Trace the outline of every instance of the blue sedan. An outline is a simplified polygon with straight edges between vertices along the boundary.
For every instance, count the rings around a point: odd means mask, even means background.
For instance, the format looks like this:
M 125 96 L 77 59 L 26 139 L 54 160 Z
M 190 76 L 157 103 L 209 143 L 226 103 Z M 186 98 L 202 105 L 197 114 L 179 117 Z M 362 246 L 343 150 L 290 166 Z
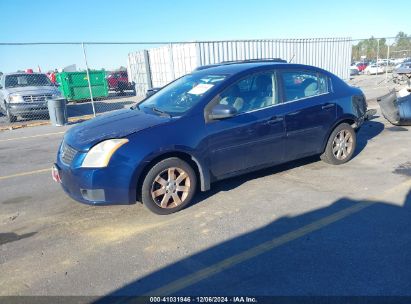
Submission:
M 53 177 L 70 197 L 80 202 L 96 205 L 113 204 L 128 204 L 140 201 L 151 211 L 158 214 L 168 214 L 181 210 L 191 202 L 197 190 L 208 191 L 213 182 L 263 168 L 313 155 L 319 155 L 325 162 L 336 165 L 342 164 L 352 159 L 356 146 L 356 131 L 366 119 L 367 103 L 361 90 L 350 86 L 336 76 L 324 70 L 311 66 L 272 61 L 253 61 L 249 62 L 231 62 L 201 68 L 176 80 L 132 108 L 113 112 L 80 124 L 67 131 L 57 154 L 57 160 L 53 167 Z

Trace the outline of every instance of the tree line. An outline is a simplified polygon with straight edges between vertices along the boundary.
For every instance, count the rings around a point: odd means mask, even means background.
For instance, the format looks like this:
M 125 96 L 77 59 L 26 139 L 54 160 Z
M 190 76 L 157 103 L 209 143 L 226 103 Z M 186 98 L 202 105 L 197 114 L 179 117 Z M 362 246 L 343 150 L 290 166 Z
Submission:
M 396 58 L 411 57 L 411 36 L 401 31 L 396 36 L 393 43 L 387 43 L 387 40 L 384 38 L 380 39 L 374 38 L 372 35 L 370 39 L 363 40 L 352 46 L 352 60 L 361 60 L 361 56 L 366 56 L 367 59 L 374 59 L 378 57 L 381 58 L 387 58 L 387 53 L 390 58 Z

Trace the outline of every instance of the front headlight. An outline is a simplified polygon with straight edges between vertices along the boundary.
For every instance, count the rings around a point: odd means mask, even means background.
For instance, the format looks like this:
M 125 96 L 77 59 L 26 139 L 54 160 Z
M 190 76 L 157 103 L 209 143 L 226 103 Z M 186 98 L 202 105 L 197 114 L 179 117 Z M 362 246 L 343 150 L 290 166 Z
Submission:
M 12 103 L 24 102 L 24 100 L 22 96 L 18 94 L 10 94 L 8 100 L 9 98 L 9 102 Z
M 106 167 L 115 151 L 128 142 L 128 139 L 110 139 L 99 143 L 90 149 L 83 161 L 81 167 L 88 168 L 99 168 Z

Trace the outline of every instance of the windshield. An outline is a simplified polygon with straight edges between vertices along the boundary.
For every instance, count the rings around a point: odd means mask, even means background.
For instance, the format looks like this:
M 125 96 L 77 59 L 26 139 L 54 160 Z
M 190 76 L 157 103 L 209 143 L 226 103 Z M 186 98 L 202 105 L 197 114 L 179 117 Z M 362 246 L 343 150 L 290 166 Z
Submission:
M 216 85 L 222 82 L 227 77 L 224 75 L 217 75 L 213 74 L 207 75 L 193 75 L 189 74 L 184 76 L 162 89 L 154 95 L 150 97 L 137 106 L 141 109 L 149 109 L 159 114 L 163 113 L 167 115 L 175 116 L 179 116 L 183 114 L 193 107 L 201 98 L 207 92 Z
M 42 74 L 17 74 L 15 75 L 7 75 L 5 79 L 5 87 L 8 88 L 14 87 L 35 86 L 53 86 L 53 85 L 46 75 Z

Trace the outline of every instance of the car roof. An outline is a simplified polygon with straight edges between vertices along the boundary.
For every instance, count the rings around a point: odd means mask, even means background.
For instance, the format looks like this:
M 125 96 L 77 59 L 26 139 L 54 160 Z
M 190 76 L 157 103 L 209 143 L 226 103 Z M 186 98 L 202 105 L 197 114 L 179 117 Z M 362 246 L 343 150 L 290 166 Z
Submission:
M 205 66 L 198 68 L 191 73 L 196 74 L 218 74 L 231 75 L 253 70 L 274 68 L 279 67 L 298 68 L 322 70 L 319 68 L 307 65 L 299 64 L 293 64 L 285 62 L 267 61 L 256 61 L 254 62 L 234 62 Z

